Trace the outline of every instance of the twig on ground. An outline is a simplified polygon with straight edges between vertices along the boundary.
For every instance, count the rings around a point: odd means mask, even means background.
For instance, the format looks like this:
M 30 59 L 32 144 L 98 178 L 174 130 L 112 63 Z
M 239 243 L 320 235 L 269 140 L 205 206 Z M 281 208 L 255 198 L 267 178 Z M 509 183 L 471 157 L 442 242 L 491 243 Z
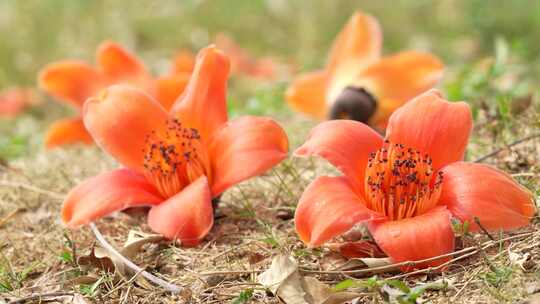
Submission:
M 140 273 L 143 277 L 147 279 L 153 283 L 166 289 L 172 293 L 179 293 L 184 290 L 182 287 L 172 284 L 157 277 L 153 275 L 136 265 L 132 262 L 119 253 L 114 247 L 107 242 L 97 227 L 94 223 L 90 223 L 90 227 L 99 242 L 109 253 L 113 255 L 136 273 Z
M 540 137 L 540 133 L 535 133 L 533 134 L 528 136 L 514 141 L 504 147 L 495 150 L 481 157 L 480 157 L 473 161 L 474 162 L 476 163 L 481 162 L 498 154 L 503 151 L 508 149 L 512 147 L 527 141 Z

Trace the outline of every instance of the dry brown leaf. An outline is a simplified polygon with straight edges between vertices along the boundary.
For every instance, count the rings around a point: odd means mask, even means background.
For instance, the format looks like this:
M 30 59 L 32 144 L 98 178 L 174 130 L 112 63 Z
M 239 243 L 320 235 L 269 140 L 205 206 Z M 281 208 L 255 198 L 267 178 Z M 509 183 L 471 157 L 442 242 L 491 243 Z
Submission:
M 523 254 L 516 252 L 512 251 L 508 248 L 508 253 L 509 259 L 512 265 L 519 266 L 521 269 L 525 271 L 529 269 L 530 267 L 527 262 L 530 260 L 530 254 L 528 253 Z
M 163 241 L 164 237 L 160 235 L 156 234 L 145 234 L 139 231 L 131 230 L 128 234 L 128 238 L 125 243 L 123 247 L 119 252 L 126 258 L 130 258 L 134 256 L 141 251 L 142 247 L 146 244 L 153 243 L 157 243 Z
M 258 278 L 258 282 L 267 288 L 275 295 L 277 290 L 284 281 L 293 273 L 298 271 L 298 265 L 295 260 L 291 257 L 287 255 L 279 255 L 273 258 L 272 263 L 269 269 L 261 274 Z
M 333 292 L 330 287 L 323 283 L 312 277 L 305 277 L 304 279 L 306 283 L 307 292 L 310 296 L 312 302 L 308 303 L 319 304 L 340 304 L 351 300 L 357 298 L 361 296 L 361 294 L 353 292 Z
M 298 270 L 298 265 L 294 259 L 287 255 L 278 255 L 273 260 L 269 269 L 264 272 L 258 277 L 258 281 L 275 295 L 282 299 L 285 304 L 340 304 L 361 296 L 361 294 L 350 292 L 334 292 L 325 284 L 312 277 L 303 277 Z
M 388 258 L 356 258 L 348 261 L 344 264 L 338 267 L 336 270 L 349 270 L 369 268 L 373 268 L 377 267 L 388 266 L 392 264 L 392 261 Z M 388 272 L 388 269 L 384 270 Z
M 95 268 L 103 270 L 108 272 L 112 272 L 116 269 L 112 259 L 108 255 L 106 250 L 100 247 L 93 246 L 89 254 L 85 256 L 80 256 L 77 260 L 78 265 L 83 266 L 83 268 Z
M 107 250 L 98 246 L 94 246 L 88 255 L 79 257 L 78 262 L 79 265 L 103 270 L 109 272 L 114 272 L 126 279 L 129 279 L 133 274 L 130 268 L 125 265 L 118 257 Z M 160 242 L 165 239 L 160 235 L 152 234 L 144 234 L 144 233 L 132 230 L 128 233 L 128 237 L 123 247 L 119 251 L 125 258 L 130 259 L 134 257 L 141 252 L 143 246 L 147 244 Z M 151 288 L 151 285 L 143 280 L 142 278 L 138 278 L 137 281 L 141 286 Z

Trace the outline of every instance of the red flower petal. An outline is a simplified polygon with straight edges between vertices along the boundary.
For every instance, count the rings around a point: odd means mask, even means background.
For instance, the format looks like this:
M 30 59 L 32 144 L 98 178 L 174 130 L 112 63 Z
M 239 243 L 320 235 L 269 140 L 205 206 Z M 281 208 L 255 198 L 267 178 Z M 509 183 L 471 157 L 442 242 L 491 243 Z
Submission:
M 370 66 L 366 70 L 362 72 L 355 84 L 368 89 L 378 100 L 378 105 L 377 110 L 371 120 L 371 123 L 375 125 L 382 125 L 386 124 L 389 117 L 397 108 L 416 96 L 434 87 L 439 81 L 443 74 L 444 67 L 440 60 L 431 54 L 410 51 L 408 52 L 402 52 L 392 56 L 384 58 Z
M 415 261 L 421 260 L 453 252 L 455 239 L 450 220 L 451 214 L 446 208 L 441 206 L 433 209 L 421 215 L 396 221 L 374 221 L 369 224 L 369 229 L 376 242 L 380 247 L 394 262 Z M 434 261 L 423 263 L 413 268 L 422 268 L 430 266 L 437 266 L 449 260 L 449 258 L 442 258 Z M 411 270 L 406 267 L 402 270 Z
M 89 144 L 93 144 L 94 142 L 92 138 L 86 129 L 80 116 L 75 118 L 67 118 L 59 120 L 50 125 L 45 138 L 45 144 L 46 148 L 50 149 L 58 146 L 70 144 L 80 143 Z
M 307 187 L 301 197 L 295 213 L 295 224 L 297 232 L 302 240 L 310 246 L 318 246 L 331 239 L 344 233 L 350 229 L 356 224 L 364 221 L 368 221 L 379 216 L 372 211 L 366 208 L 362 198 L 355 193 L 348 181 L 346 177 L 319 177 Z
M 146 136 L 159 127 L 164 125 L 168 118 L 168 114 L 159 103 L 141 90 L 125 85 L 115 85 L 107 88 L 96 98 L 89 99 L 85 104 L 83 117 L 86 128 L 101 148 L 117 159 L 122 164 L 139 172 L 143 172 L 144 150 L 146 142 Z
M 68 226 L 73 227 L 86 224 L 117 211 L 136 206 L 153 205 L 160 203 L 163 199 L 154 188 L 143 176 L 128 169 L 118 169 L 91 178 L 80 184 L 71 190 L 64 201 L 62 209 L 62 219 Z
M 156 92 L 155 94 L 156 98 L 162 105 L 168 111 L 176 101 L 180 97 L 187 85 L 190 77 L 190 75 L 185 73 L 180 73 L 173 76 L 161 77 L 156 80 Z
M 351 71 L 355 68 L 357 73 L 362 66 L 366 66 L 380 58 L 382 42 L 382 34 L 379 23 L 374 17 L 357 11 L 350 19 L 344 28 L 339 34 L 333 44 L 328 61 L 328 70 L 331 74 L 336 72 L 339 69 L 346 69 Z
M 341 92 L 355 81 L 363 70 L 380 59 L 382 40 L 382 33 L 379 24 L 375 18 L 361 12 L 356 12 L 350 19 L 346 26 L 340 33 L 336 39 L 331 50 L 326 70 L 330 79 L 326 96 L 329 103 L 334 101 Z
M 175 115 L 185 124 L 190 127 L 198 129 L 203 141 L 209 140 L 214 131 L 221 127 L 227 120 L 226 96 L 227 86 L 227 80 L 229 72 L 229 61 L 226 55 L 213 46 L 210 46 L 200 51 L 197 57 L 197 63 L 184 94 L 172 107 L 171 112 Z
M 39 86 L 48 93 L 78 108 L 81 108 L 86 99 L 94 95 L 104 84 L 102 77 L 93 67 L 81 61 L 63 61 L 50 64 L 41 70 L 39 76 Z
M 327 115 L 326 91 L 327 87 L 327 83 L 329 78 L 327 72 L 323 71 L 316 72 L 305 74 L 295 79 L 286 91 L 286 99 L 292 108 L 298 111 L 306 114 L 318 119 L 325 119 Z
M 316 155 L 324 158 L 344 173 L 352 182 L 355 188 L 358 193 L 363 193 L 364 185 L 364 176 L 369 154 L 378 150 L 382 145 L 383 140 L 381 136 L 368 126 L 358 122 L 347 120 L 334 120 L 321 123 L 312 130 L 309 137 L 305 143 L 295 151 L 295 155 L 300 156 L 307 156 Z
M 104 74 L 108 76 L 110 82 L 131 81 L 137 82 L 146 78 L 149 77 L 143 63 L 134 55 L 119 45 L 113 42 L 107 41 L 99 45 L 96 56 L 98 64 L 101 68 Z
M 457 162 L 443 168 L 443 186 L 440 200 L 440 204 L 445 204 L 452 213 L 462 221 L 469 221 L 471 230 L 478 230 L 473 217 L 478 217 L 482 226 L 491 230 L 519 228 L 528 225 L 535 212 L 535 208 L 532 193 L 520 185 L 505 173 L 496 169 L 485 165 L 461 162 Z
M 268 118 L 246 116 L 229 122 L 222 129 L 215 133 L 210 145 L 210 158 L 212 166 L 212 193 L 215 197 L 220 194 L 229 187 L 244 180 L 263 173 L 280 162 L 287 157 L 288 145 L 288 141 L 287 136 L 283 129 L 274 121 Z
M 210 230 L 213 224 L 213 211 L 211 201 L 212 198 L 206 177 L 202 176 L 178 193 L 161 204 L 153 207 L 150 211 L 148 217 L 148 222 L 152 230 L 162 234 L 169 239 L 177 239 L 181 240 L 182 244 L 188 246 L 196 246 L 200 241 Z
M 465 151 L 472 128 L 472 118 L 469 106 L 463 102 L 449 102 L 443 99 L 438 91 L 430 90 L 407 103 L 392 114 L 388 125 L 386 137 L 393 143 L 399 143 L 409 147 L 415 148 L 424 153 L 428 154 L 433 160 L 433 168 L 437 170 L 450 163 L 463 159 Z

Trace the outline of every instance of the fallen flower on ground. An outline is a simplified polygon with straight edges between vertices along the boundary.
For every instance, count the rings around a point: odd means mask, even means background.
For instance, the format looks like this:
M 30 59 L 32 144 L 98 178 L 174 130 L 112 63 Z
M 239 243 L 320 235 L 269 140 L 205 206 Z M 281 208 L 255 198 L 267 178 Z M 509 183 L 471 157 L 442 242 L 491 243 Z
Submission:
M 413 51 L 405 51 L 389 56 L 381 58 L 382 34 L 379 23 L 374 17 L 357 11 L 334 41 L 325 69 L 301 75 L 291 84 L 286 93 L 286 98 L 291 107 L 296 110 L 318 119 L 340 119 L 347 118 L 362 122 L 378 128 L 385 129 L 390 114 L 413 97 L 425 91 L 434 87 L 441 78 L 443 73 L 443 64 L 434 56 L 428 53 Z
M 28 107 L 37 103 L 36 97 L 34 93 L 31 89 L 25 88 L 13 87 L 15 88 L 10 88 L 0 91 L 0 118 L 15 118 L 21 113 Z
M 288 139 L 282 128 L 270 118 L 247 116 L 228 121 L 226 106 L 226 94 L 229 69 L 229 60 L 223 53 L 211 45 L 200 52 L 191 78 L 185 92 L 168 111 L 152 97 L 139 89 L 124 85 L 112 86 L 86 101 L 83 112 L 84 125 L 100 147 L 126 167 L 101 174 L 88 180 L 77 186 L 66 196 L 62 211 L 62 219 L 70 228 L 86 224 L 111 213 L 130 207 L 145 205 L 151 206 L 147 220 L 152 229 L 170 239 L 178 239 L 185 245 L 197 245 L 213 226 L 213 207 L 211 201 L 228 188 L 242 181 L 263 173 L 287 157 Z
M 183 91 L 190 77 L 189 72 L 181 71 L 156 78 L 152 76 L 142 62 L 127 50 L 115 43 L 106 41 L 99 46 L 96 55 L 96 68 L 81 60 L 66 60 L 52 63 L 43 68 L 39 75 L 39 85 L 44 91 L 75 108 L 77 112 L 81 112 L 83 104 L 87 99 L 95 95 L 102 89 L 110 85 L 126 83 L 139 87 L 154 97 L 167 109 L 171 107 L 174 102 Z M 77 143 L 92 144 L 93 140 L 84 127 L 81 114 L 74 117 L 62 119 L 55 122 L 49 127 L 46 135 L 45 144 L 47 148 L 53 148 L 61 145 Z
M 314 247 L 344 233 L 358 223 L 366 223 L 373 238 L 379 246 L 394 262 L 415 261 L 450 253 L 454 250 L 454 234 L 451 222 L 452 217 L 470 224 L 470 231 L 478 231 L 476 217 L 484 228 L 490 230 L 506 230 L 527 226 L 535 212 L 534 200 L 531 192 L 521 186 L 508 175 L 490 166 L 462 161 L 472 128 L 472 119 L 469 106 L 462 102 L 451 103 L 443 99 L 438 91 L 431 90 L 415 98 L 393 113 L 390 118 L 385 140 L 365 124 L 349 120 L 335 120 L 322 123 L 313 129 L 309 138 L 294 154 L 301 156 L 317 155 L 323 157 L 339 169 L 345 175 L 336 177 L 320 176 L 306 188 L 301 198 L 295 214 L 296 229 L 301 239 L 308 245 Z M 420 267 L 439 265 L 450 258 L 446 258 L 418 265 Z

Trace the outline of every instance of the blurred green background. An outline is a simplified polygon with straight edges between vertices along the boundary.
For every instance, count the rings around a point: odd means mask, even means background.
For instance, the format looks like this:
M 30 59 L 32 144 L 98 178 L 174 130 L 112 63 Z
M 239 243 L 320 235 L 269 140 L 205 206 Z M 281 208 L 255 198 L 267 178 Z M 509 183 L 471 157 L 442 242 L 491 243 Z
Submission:
M 540 61 L 540 1 L 516 0 L 511 1 L 455 0 L 429 1 L 425 0 L 377 1 L 340 0 L 336 1 L 264 0 L 235 1 L 227 0 L 146 1 L 88 0 L 0 0 L 0 87 L 22 84 L 30 85 L 35 82 L 35 74 L 45 63 L 68 57 L 92 60 L 96 46 L 104 39 L 115 40 L 135 50 L 151 63 L 168 58 L 179 48 L 197 49 L 206 45 L 217 32 L 229 33 L 241 46 L 258 55 L 272 55 L 296 62 L 303 69 L 322 66 L 332 39 L 355 9 L 361 9 L 377 17 L 382 25 L 384 33 L 384 49 L 386 53 L 410 48 L 431 50 L 450 65 L 466 63 L 473 59 L 491 54 L 495 37 L 505 38 L 513 53 L 527 61 L 538 72 Z
M 443 0 L 439 1 L 417 0 L 385 1 L 329 0 L 186 0 L 182 1 L 54 0 L 0 0 L 0 90 L 12 86 L 34 86 L 38 70 L 49 62 L 67 58 L 78 58 L 93 62 L 96 48 L 101 41 L 109 39 L 119 42 L 140 56 L 153 71 L 159 73 L 167 70 L 170 58 L 180 49 L 188 48 L 194 51 L 209 44 L 217 33 L 226 33 L 254 56 L 271 56 L 283 62 L 293 63 L 300 72 L 322 67 L 333 39 L 355 10 L 362 10 L 378 18 L 384 33 L 384 53 L 388 54 L 405 49 L 427 50 L 442 58 L 447 67 L 442 86 L 451 100 L 468 100 L 476 111 L 482 102 L 493 100 L 493 111 L 504 117 L 508 117 L 514 100 L 538 93 L 540 74 L 540 1 L 516 0 Z M 230 82 L 229 105 L 232 115 L 244 114 L 290 115 L 290 111 L 284 103 L 283 94 L 288 79 L 275 83 L 247 83 L 234 79 Z M 65 116 L 70 109 L 57 103 L 48 102 L 14 122 L 0 122 L 0 132 L 10 135 L 1 139 L 0 153 L 15 142 L 15 150 L 37 129 L 58 117 Z M 37 146 L 41 137 L 35 135 Z

